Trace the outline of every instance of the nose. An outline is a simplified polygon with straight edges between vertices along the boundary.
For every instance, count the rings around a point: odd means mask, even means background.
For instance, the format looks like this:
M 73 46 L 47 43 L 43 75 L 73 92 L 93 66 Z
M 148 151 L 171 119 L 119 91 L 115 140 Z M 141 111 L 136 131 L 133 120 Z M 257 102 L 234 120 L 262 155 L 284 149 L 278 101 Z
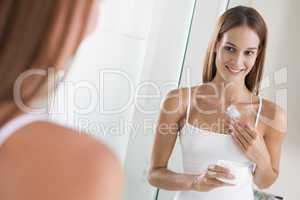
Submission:
M 243 68 L 243 54 L 241 53 L 236 53 L 233 57 L 233 63 L 235 68 Z

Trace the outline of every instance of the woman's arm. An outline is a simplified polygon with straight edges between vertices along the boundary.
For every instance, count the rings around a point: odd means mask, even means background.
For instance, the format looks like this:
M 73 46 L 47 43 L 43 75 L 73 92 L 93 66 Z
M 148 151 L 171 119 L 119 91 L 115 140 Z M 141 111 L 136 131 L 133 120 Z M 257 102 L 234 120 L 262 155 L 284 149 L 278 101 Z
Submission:
M 175 144 L 177 138 L 177 134 L 179 127 L 179 121 L 185 117 L 185 113 L 188 99 L 187 97 L 188 89 L 178 89 L 172 91 L 168 93 L 162 104 L 159 119 L 157 125 L 156 132 L 152 154 L 150 170 L 148 176 L 149 183 L 154 186 L 165 189 L 170 190 L 190 190 L 195 177 L 192 175 L 188 175 L 177 173 L 172 171 L 167 168 L 169 159 Z
M 261 117 L 261 121 L 262 121 L 260 129 L 255 128 L 241 122 L 235 120 L 231 120 L 230 125 L 230 129 L 234 130 L 232 135 L 234 140 L 241 149 L 250 160 L 256 164 L 256 168 L 254 174 L 254 181 L 257 186 L 261 189 L 266 188 L 273 184 L 277 177 L 279 172 L 279 166 L 280 160 L 281 148 L 284 138 L 286 134 L 286 119 L 285 114 L 281 108 L 270 102 L 266 102 L 264 108 L 264 113 Z
M 209 166 L 207 169 L 194 175 L 188 174 L 177 173 L 167 169 L 168 162 L 176 141 L 180 122 L 185 121 L 188 101 L 188 89 L 182 89 L 171 91 L 167 96 L 163 103 L 158 123 L 155 140 L 153 148 L 151 166 L 148 178 L 150 183 L 154 186 L 169 190 L 178 190 L 182 191 L 186 190 L 190 190 L 202 192 L 207 192 L 219 187 L 233 186 L 217 179 L 219 178 L 232 179 L 234 177 L 229 170 L 220 166 L 214 165 Z
M 287 125 L 287 120 L 285 112 L 277 105 L 273 104 L 273 108 L 269 110 L 272 110 L 276 112 L 268 112 L 271 113 L 276 113 L 271 117 L 265 116 L 264 118 L 267 125 L 264 131 L 265 132 L 264 137 L 264 141 L 270 156 L 266 159 L 261 162 L 261 164 L 257 165 L 256 169 L 254 173 L 254 181 L 257 186 L 261 189 L 267 188 L 273 184 L 277 178 L 279 174 L 280 161 L 281 153 L 281 149 L 284 139 L 286 135 Z
M 102 143 L 86 135 L 51 123 L 43 122 L 36 122 L 19 130 L 5 143 L 0 147 L 0 200 L 7 200 L 13 199 L 36 200 L 117 200 L 121 199 L 123 179 L 121 164 L 109 149 Z

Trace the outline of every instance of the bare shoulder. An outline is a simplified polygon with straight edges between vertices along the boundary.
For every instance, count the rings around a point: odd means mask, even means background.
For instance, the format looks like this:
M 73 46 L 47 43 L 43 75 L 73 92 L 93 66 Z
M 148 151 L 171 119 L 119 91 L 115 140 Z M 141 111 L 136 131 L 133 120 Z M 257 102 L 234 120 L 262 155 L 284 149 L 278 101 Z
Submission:
M 262 103 L 263 107 L 262 105 L 261 117 L 260 118 L 264 125 L 265 129 L 266 129 L 270 132 L 275 132 L 283 134 L 286 133 L 287 129 L 287 116 L 285 111 L 282 107 L 275 103 L 269 100 L 265 99 L 263 99 Z
M 118 193 L 121 189 L 122 185 L 122 168 L 118 159 L 106 145 L 90 136 L 56 124 L 47 122 L 35 122 L 17 131 L 0 149 L 0 174 L 2 178 L 0 181 L 0 185 L 6 185 L 0 191 L 7 199 L 19 199 L 17 195 L 28 197 L 26 199 L 88 199 L 92 200 L 97 199 L 105 199 L 105 196 L 112 194 L 110 199 L 117 199 Z M 19 191 L 18 194 L 8 193 L 4 193 L 11 187 Z M 41 191 L 38 193 L 33 191 Z M 20 188 L 15 187 L 20 186 Z
M 204 84 L 199 84 L 192 87 L 191 88 L 191 93 L 193 97 L 197 98 L 201 98 L 203 100 L 211 99 L 210 97 L 216 96 L 217 94 L 216 88 L 212 84 L 208 83 L 202 83 Z
M 184 87 L 172 90 L 166 95 L 166 99 L 172 99 L 178 101 L 182 101 L 182 103 L 188 102 L 189 92 L 191 92 L 191 96 L 192 96 L 196 93 L 199 95 L 204 94 L 202 95 L 206 95 L 210 93 L 209 91 L 212 88 L 205 84 L 198 84 L 200 85 L 196 85 L 189 88 L 190 87 Z
M 187 98 L 188 93 L 188 89 L 190 88 L 184 87 L 180 88 L 177 88 L 169 91 L 166 96 L 166 99 L 174 98 L 174 96 L 176 100 L 177 98 L 177 100 L 181 98 Z
M 169 111 L 175 111 L 182 116 L 185 116 L 188 104 L 189 104 L 189 94 L 191 95 L 190 97 L 194 99 L 195 95 L 199 96 L 203 95 L 203 97 L 207 96 L 207 94 L 211 93 L 209 92 L 209 88 L 207 85 L 203 84 L 204 85 L 198 85 L 190 87 L 184 87 L 172 90 L 167 94 L 163 102 L 162 107 Z
M 184 115 L 186 109 L 188 98 L 188 88 L 177 88 L 179 89 L 174 89 L 168 92 L 163 101 L 162 106 L 161 104 L 161 109 L 167 113 L 175 113 L 180 115 Z

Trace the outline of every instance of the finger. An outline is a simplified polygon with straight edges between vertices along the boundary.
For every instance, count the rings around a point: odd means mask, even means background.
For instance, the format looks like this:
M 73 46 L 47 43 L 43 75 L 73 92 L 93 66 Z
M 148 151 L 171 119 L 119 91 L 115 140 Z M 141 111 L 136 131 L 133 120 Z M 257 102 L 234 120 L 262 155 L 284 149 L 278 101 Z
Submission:
M 218 187 L 223 185 L 225 183 L 215 178 L 209 178 L 208 176 L 204 182 L 206 185 L 214 187 Z
M 233 125 L 239 123 L 239 119 L 231 118 L 230 121 Z
M 224 120 L 225 124 L 226 125 L 233 125 L 235 122 L 235 120 L 231 118 L 225 118 L 225 122 Z
M 243 138 L 247 144 L 247 145 L 251 145 L 253 141 L 253 139 L 245 129 L 245 127 L 244 129 L 241 125 L 237 124 L 236 127 L 237 130 L 238 128 L 238 131 Z
M 247 123 L 244 127 L 245 127 L 245 129 L 248 133 L 253 139 L 256 139 L 257 134 L 254 128 L 250 127 Z
M 220 172 L 209 170 L 208 169 L 207 176 L 209 178 L 221 178 L 230 179 L 234 179 L 235 177 L 231 174 L 228 172 Z
M 213 179 L 217 177 L 217 172 L 209 170 L 208 169 L 206 176 L 208 178 Z
M 213 166 L 209 166 L 209 169 L 213 170 L 217 172 L 230 173 L 230 170 L 227 168 L 223 167 L 219 165 L 211 165 Z
M 223 182 L 216 179 L 210 179 L 209 181 L 209 185 L 213 187 L 220 187 L 224 185 L 224 183 Z
M 237 123 L 238 119 L 233 118 L 227 115 L 222 119 L 224 119 L 224 123 L 228 125 L 234 125 L 232 124 Z
M 213 187 L 217 187 L 228 186 L 233 186 L 233 184 L 230 184 L 214 178 L 213 179 L 209 178 L 207 178 L 206 183 L 206 185 Z
M 233 133 L 233 128 L 230 126 L 226 124 L 225 123 L 224 131 L 225 133 L 231 135 L 232 131 Z
M 206 186 L 213 187 L 218 187 L 218 186 L 222 184 L 220 183 L 215 182 L 216 179 L 206 178 L 204 178 L 203 182 Z
M 239 135 L 237 134 L 233 134 L 233 137 L 232 137 L 234 141 L 235 141 L 238 146 L 240 146 L 240 147 L 245 153 L 246 149 L 246 148 L 240 140 L 236 135 Z
M 228 122 L 226 123 L 224 128 L 226 133 L 230 134 L 234 131 L 235 127 L 234 129 L 234 123 L 232 122 Z
M 221 117 L 224 121 L 230 121 L 231 119 L 231 118 L 227 113 L 223 113 L 222 112 Z
M 216 172 L 221 174 L 226 178 L 232 178 L 230 177 L 234 178 L 234 175 L 230 173 L 230 170 L 229 169 L 219 165 L 211 165 L 213 166 L 209 166 L 208 170 Z
M 242 133 L 237 133 L 239 134 L 235 134 L 235 136 L 240 142 L 242 144 L 244 149 L 247 149 L 248 145 L 249 145 L 245 139 L 241 134 Z
M 240 125 L 236 124 L 234 128 L 235 128 L 237 134 L 236 135 L 241 142 L 245 147 L 248 147 L 252 142 L 252 140 L 250 136 L 247 135 L 249 134 L 245 132 L 245 131 Z

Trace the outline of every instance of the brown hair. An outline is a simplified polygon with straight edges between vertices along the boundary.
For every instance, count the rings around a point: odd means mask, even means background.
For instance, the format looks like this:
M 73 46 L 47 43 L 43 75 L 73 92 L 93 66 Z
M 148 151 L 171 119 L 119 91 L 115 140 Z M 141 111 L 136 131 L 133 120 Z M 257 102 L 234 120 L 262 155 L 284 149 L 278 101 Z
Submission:
M 10 119 L 19 109 L 14 101 L 14 84 L 18 77 L 24 72 L 31 69 L 39 69 L 47 71 L 50 68 L 58 69 L 64 66 L 69 58 L 75 53 L 86 32 L 90 12 L 94 4 L 94 0 L 28 0 L 24 1 L 12 0 L 2 0 L 0 3 L 0 78 L 1 82 L 0 89 L 0 105 L 2 110 L 0 126 Z M 31 76 L 23 82 L 21 89 L 21 95 L 24 103 L 32 100 L 47 82 L 47 76 Z M 6 114 L 2 113 L 5 108 Z
M 258 95 L 263 71 L 265 57 L 265 53 L 267 41 L 267 27 L 265 22 L 260 14 L 254 8 L 242 6 L 238 6 L 227 10 L 219 19 L 213 35 L 209 44 L 204 62 L 203 77 L 203 83 L 206 83 L 212 81 L 216 74 L 217 69 L 215 64 L 216 54 L 214 51 L 217 42 L 221 40 L 224 33 L 235 27 L 246 25 L 257 33 L 260 39 L 259 49 L 257 58 L 253 68 L 247 75 L 245 79 L 245 85 L 253 94 Z

